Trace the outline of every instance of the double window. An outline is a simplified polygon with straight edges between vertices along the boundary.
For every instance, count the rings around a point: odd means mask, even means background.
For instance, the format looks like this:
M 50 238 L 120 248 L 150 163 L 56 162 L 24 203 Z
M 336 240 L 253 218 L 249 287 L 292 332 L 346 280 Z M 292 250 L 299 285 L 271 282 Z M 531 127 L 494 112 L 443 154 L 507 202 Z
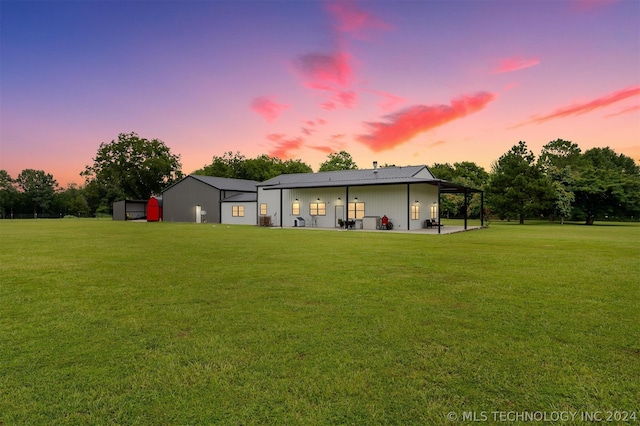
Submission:
M 322 202 L 313 202 L 315 203 L 310 203 L 310 215 L 313 216 L 325 216 L 326 214 L 326 203 Z
M 245 213 L 245 210 L 243 205 L 233 205 L 232 208 L 232 216 L 235 217 L 244 217 Z
M 348 204 L 348 218 L 351 219 L 359 219 L 364 217 L 365 215 L 365 203 L 363 202 L 351 202 L 349 203 Z

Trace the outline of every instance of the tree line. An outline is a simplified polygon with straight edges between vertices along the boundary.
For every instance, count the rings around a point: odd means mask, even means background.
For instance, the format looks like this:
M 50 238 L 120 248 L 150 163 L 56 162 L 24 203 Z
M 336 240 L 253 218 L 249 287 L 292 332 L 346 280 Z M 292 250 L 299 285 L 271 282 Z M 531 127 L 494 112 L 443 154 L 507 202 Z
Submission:
M 546 217 L 561 220 L 580 220 L 592 225 L 596 219 L 638 220 L 640 213 L 640 168 L 631 158 L 607 148 L 595 148 L 582 152 L 578 145 L 558 138 L 545 145 L 538 158 L 522 140 L 493 163 L 489 172 L 472 162 L 434 164 L 429 167 L 436 178 L 485 191 L 485 216 L 524 222 L 525 218 Z M 79 174 L 86 179 L 83 186 L 72 184 L 62 190 L 52 175 L 42 170 L 25 169 L 14 179 L 4 170 L 0 170 L 0 217 L 59 217 L 68 216 L 87 217 L 110 213 L 113 201 L 124 199 L 146 199 L 161 192 L 183 177 L 179 154 L 175 156 L 162 140 L 142 138 L 135 133 L 121 133 L 116 140 L 101 144 L 93 161 Z M 281 174 L 313 172 L 311 166 L 299 160 L 283 160 L 266 155 L 248 158 L 238 152 L 227 152 L 220 156 L 213 156 L 212 162 L 192 174 L 264 181 Z M 347 170 L 359 168 L 346 150 L 330 154 L 317 171 Z M 443 217 L 458 217 L 464 215 L 465 202 L 461 196 L 444 194 L 439 208 Z M 479 216 L 482 204 L 478 193 L 468 199 L 467 213 L 472 217 Z

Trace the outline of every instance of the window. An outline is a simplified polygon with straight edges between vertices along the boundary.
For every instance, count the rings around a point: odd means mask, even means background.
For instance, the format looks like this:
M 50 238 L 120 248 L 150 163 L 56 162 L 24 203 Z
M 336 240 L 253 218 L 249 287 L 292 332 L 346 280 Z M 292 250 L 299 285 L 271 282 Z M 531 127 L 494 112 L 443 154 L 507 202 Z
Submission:
M 235 205 L 233 206 L 232 207 L 232 216 L 235 217 L 244 217 L 244 206 L 242 205 Z
M 297 201 L 296 201 L 292 203 L 292 215 L 297 216 L 301 215 L 300 214 L 300 203 Z
M 265 203 L 261 203 L 260 206 L 260 215 L 264 215 L 263 216 L 267 214 L 267 204 Z
M 437 219 L 438 217 L 438 206 L 437 204 L 433 204 L 431 207 L 431 213 L 430 211 L 431 219 Z
M 411 208 L 411 220 L 419 220 L 420 218 L 419 209 L 419 205 L 412 205 Z
M 315 203 L 310 203 L 310 215 L 313 216 L 325 216 L 326 214 L 326 203 L 322 202 L 319 202 Z
M 348 218 L 351 219 L 356 219 L 363 218 L 365 214 L 365 203 L 361 202 L 350 202 L 352 203 L 348 203 Z

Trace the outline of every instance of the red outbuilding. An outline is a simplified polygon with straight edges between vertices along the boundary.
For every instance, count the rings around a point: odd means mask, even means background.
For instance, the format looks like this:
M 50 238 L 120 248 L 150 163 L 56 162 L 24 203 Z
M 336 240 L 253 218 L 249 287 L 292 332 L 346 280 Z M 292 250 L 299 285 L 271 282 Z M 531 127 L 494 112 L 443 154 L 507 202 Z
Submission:
M 162 221 L 163 215 L 163 202 L 162 197 L 157 197 L 153 196 L 148 200 L 147 207 L 147 222 L 158 221 Z

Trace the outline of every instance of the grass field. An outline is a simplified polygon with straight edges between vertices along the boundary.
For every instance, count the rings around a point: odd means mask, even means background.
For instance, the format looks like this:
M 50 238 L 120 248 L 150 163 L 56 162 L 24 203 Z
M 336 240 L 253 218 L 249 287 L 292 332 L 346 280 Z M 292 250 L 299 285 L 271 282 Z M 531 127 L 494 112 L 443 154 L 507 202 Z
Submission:
M 137 223 L 73 220 L 0 221 L 0 425 L 103 424 L 143 425 L 230 424 L 450 424 L 455 416 L 460 424 L 464 412 L 487 413 L 489 424 L 495 411 L 538 412 L 635 412 L 638 419 L 619 424 L 634 424 L 640 420 L 640 226 L 634 223 L 596 226 L 492 223 L 489 229 L 445 236 L 265 228 L 203 224 Z

